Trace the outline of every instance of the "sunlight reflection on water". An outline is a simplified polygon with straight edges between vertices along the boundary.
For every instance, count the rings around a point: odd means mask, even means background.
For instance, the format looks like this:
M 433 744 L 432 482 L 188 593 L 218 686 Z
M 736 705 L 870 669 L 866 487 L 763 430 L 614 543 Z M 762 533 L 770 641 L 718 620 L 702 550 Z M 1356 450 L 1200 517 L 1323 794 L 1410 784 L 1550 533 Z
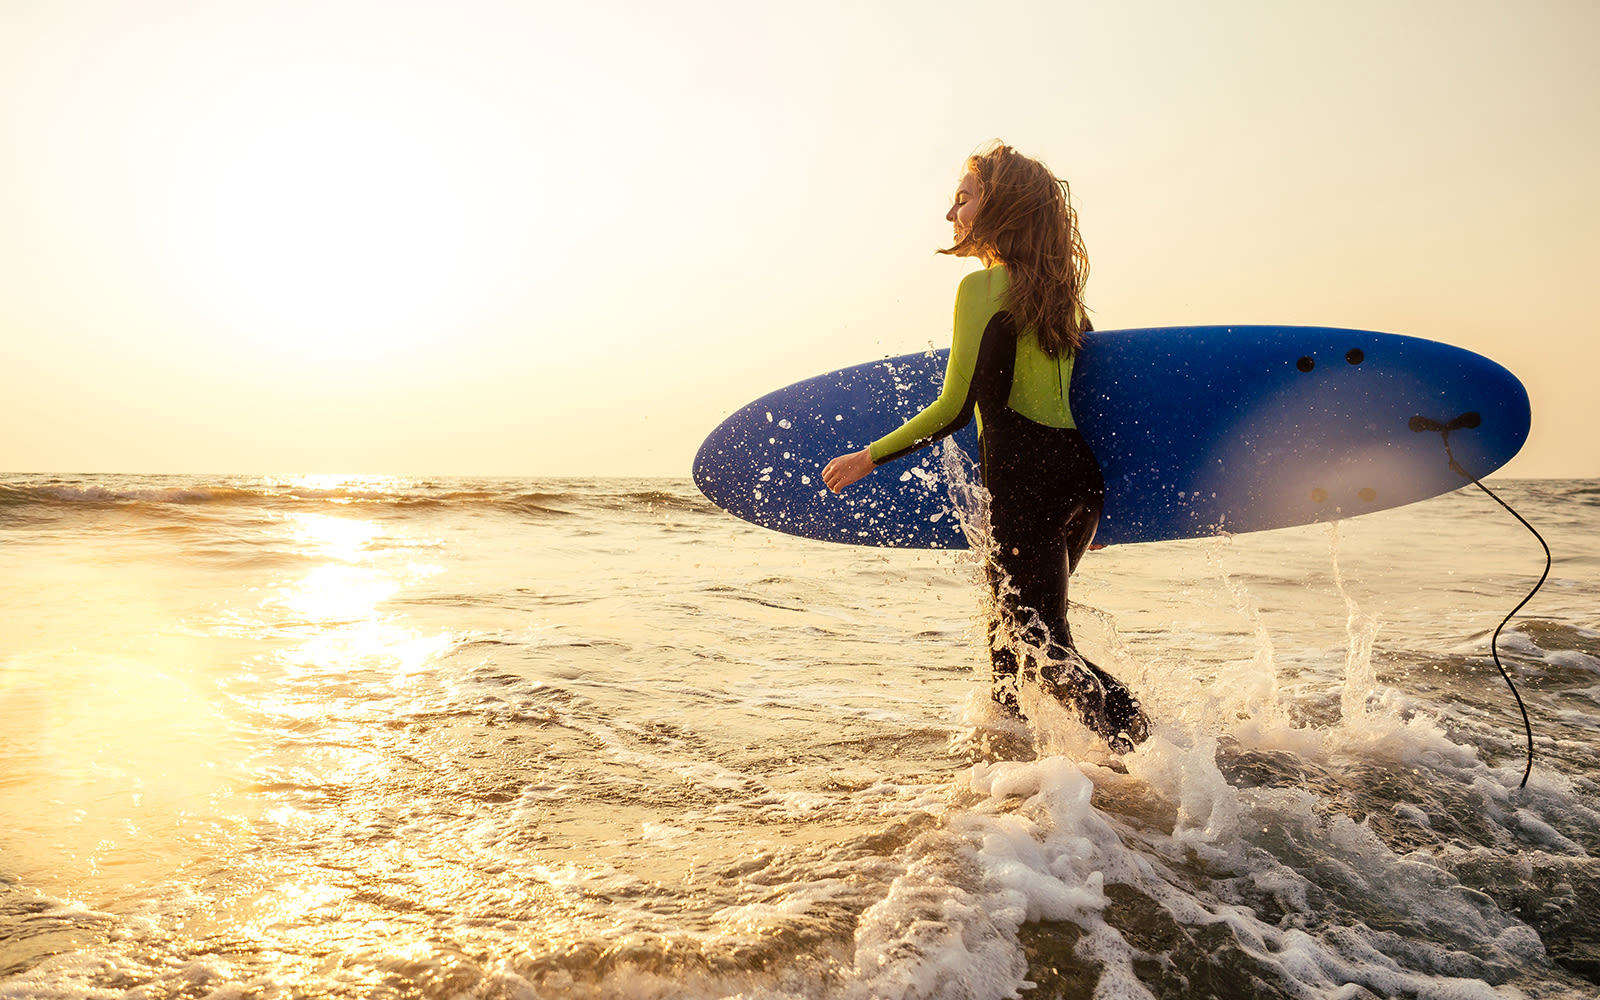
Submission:
M 1070 855 L 1107 872 L 1173 868 L 1173 898 L 1198 900 L 1218 884 L 1184 852 L 1244 844 L 1263 879 L 1297 879 L 1326 853 L 1323 813 L 1378 785 L 1344 775 L 1368 766 L 1407 809 L 1433 823 L 1485 810 L 1434 808 L 1438 788 L 1496 789 L 1498 772 L 1470 746 L 1364 698 L 1365 718 L 1342 724 L 1337 693 L 1348 683 L 1351 607 L 1408 617 L 1380 633 L 1376 686 L 1417 681 L 1391 664 L 1411 646 L 1478 649 L 1457 621 L 1491 603 L 1496 583 L 1461 592 L 1471 567 L 1445 553 L 1451 521 L 1415 512 L 1403 531 L 1374 520 L 1332 530 L 1113 549 L 1090 558 L 1073 584 L 1085 640 L 1133 678 L 1160 712 L 1162 739 L 1120 773 L 1074 729 L 1042 730 L 1017 753 L 1065 752 L 1071 762 L 1013 768 L 1041 785 L 1094 794 L 1013 838 L 1029 807 L 1016 795 L 984 792 L 969 775 L 986 693 L 969 557 L 824 546 L 770 535 L 706 512 L 674 488 L 378 484 L 338 481 L 232 489 L 199 527 L 187 502 L 86 508 L 75 536 L 39 542 L 0 594 L 28 613 L 0 621 L 0 717 L 1 766 L 44 799 L 17 829 L 0 829 L 4 878 L 93 907 L 13 920 L 71 927 L 80 938 L 39 945 L 23 988 L 51 981 L 200 996 L 219 988 L 361 996 L 548 995 L 639 995 L 758 996 L 772 967 L 820 997 L 882 938 L 886 975 L 915 967 L 898 935 L 949 923 L 949 909 L 1016 865 L 973 866 L 979 842 L 1047 847 L 1056 823 L 1103 822 L 1116 830 Z M 1525 809 L 1575 841 L 1590 829 L 1549 785 Z M 1399 869 L 1384 847 L 1362 841 L 1362 871 L 1379 880 Z M 1386 920 L 1385 901 L 1349 895 L 1362 920 Z M 1397 826 L 1383 797 L 1364 810 L 1374 831 Z M 1413 847 L 1444 842 L 1425 825 L 1402 827 Z M 1483 819 L 1472 840 L 1526 837 Z M 1400 901 L 1421 912 L 1439 901 L 1421 888 Z M 1176 950 L 1180 962 L 1211 962 L 1210 946 Z M 1240 917 L 1270 934 L 1277 909 Z M 1480 698 L 1475 678 L 1450 687 L 1451 698 Z M 1049 965 L 1081 966 L 1067 939 Z M 1456 673 L 1480 672 L 1465 653 L 1448 661 Z M 1340 921 L 1307 904 L 1293 919 Z M 1300 838 L 1284 848 L 1256 820 Z M 0 782 L 0 810 L 24 798 Z M 184 482 L 145 492 L 200 494 Z M 1314 856 L 1277 862 L 1299 842 Z M 219 554 L 187 559 L 195 540 Z M 1413 743 L 1446 759 L 1407 757 Z M 1003 908 L 984 903 L 972 928 Z

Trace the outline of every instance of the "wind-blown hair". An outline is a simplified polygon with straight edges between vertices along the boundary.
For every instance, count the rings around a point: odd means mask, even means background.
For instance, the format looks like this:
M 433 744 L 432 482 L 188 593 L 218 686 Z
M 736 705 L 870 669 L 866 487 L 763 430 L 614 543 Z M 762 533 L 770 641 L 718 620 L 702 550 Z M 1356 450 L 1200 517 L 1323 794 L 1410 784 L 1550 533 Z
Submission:
M 1090 269 L 1067 182 L 1055 176 L 1046 165 L 997 141 L 967 159 L 966 169 L 976 177 L 980 202 L 971 228 L 964 238 L 940 253 L 986 258 L 1006 265 L 1010 280 L 1007 305 L 1019 331 L 1034 327 L 1042 349 L 1052 358 L 1081 349 L 1089 322 L 1081 299 Z

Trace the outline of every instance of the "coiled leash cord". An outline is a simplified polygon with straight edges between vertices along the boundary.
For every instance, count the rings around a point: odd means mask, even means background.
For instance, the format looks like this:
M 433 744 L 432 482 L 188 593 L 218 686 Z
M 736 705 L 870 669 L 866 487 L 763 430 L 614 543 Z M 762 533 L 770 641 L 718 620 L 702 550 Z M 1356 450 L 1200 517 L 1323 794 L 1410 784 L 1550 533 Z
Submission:
M 1539 579 L 1529 592 L 1496 627 L 1491 639 L 1491 653 L 1494 663 L 1513 694 L 1524 723 L 1527 745 L 1527 763 L 1519 788 L 1525 788 L 1531 774 L 1534 755 L 1534 739 L 1528 712 L 1517 688 L 1498 655 L 1497 645 L 1502 630 L 1511 620 L 1534 596 L 1544 584 L 1551 570 L 1552 559 L 1549 547 L 1540 533 L 1519 513 L 1463 467 L 1454 456 L 1449 443 L 1449 434 L 1455 430 L 1476 428 L 1482 422 L 1478 412 L 1467 412 L 1445 424 L 1420 416 L 1412 417 L 1408 426 L 1415 432 L 1435 431 L 1440 432 L 1451 470 L 1469 480 L 1487 495 L 1510 513 L 1538 540 L 1545 553 L 1545 568 Z

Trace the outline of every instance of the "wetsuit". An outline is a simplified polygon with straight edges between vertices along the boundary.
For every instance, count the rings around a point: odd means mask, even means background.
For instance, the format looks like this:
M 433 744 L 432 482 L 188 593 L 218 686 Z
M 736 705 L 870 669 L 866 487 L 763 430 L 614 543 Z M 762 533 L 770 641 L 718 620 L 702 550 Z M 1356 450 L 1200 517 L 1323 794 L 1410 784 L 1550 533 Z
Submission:
M 958 290 L 951 352 L 940 397 L 900 427 L 869 446 L 875 464 L 893 460 L 952 434 L 977 414 L 983 482 L 990 494 L 990 525 L 995 548 L 986 562 L 986 573 L 1000 616 L 988 626 L 994 700 L 1017 712 L 1018 648 L 1026 650 L 1031 674 L 1114 747 L 1125 750 L 1146 736 L 1148 725 L 1136 701 L 1123 685 L 1076 652 L 1066 618 L 1068 577 L 1091 542 L 1103 507 L 1104 489 L 1100 467 L 1072 418 L 1068 398 L 1074 357 L 1070 352 L 1054 359 L 1043 351 L 1032 328 L 1018 334 L 1005 304 L 1010 278 L 1002 264 L 967 276 Z

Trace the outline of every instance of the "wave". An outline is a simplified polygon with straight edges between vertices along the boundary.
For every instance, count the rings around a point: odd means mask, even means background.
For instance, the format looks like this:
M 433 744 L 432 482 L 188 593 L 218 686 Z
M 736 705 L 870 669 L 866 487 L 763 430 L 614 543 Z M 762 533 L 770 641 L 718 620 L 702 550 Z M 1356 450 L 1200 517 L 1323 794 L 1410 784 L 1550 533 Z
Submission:
M 210 480 L 197 477 L 26 477 L 0 481 L 0 511 L 46 513 L 117 509 L 132 511 L 171 508 L 248 508 L 325 509 L 350 506 L 400 510 L 479 509 L 531 517 L 570 516 L 591 512 L 618 513 L 708 513 L 717 510 L 700 496 L 688 480 L 588 479 L 550 480 L 447 480 L 363 479 L 341 482 L 262 479 Z
M 12 483 L 0 483 L 0 507 L 94 507 L 117 506 L 141 503 L 177 505 L 196 505 L 216 503 L 248 503 L 262 495 L 251 490 L 225 486 L 172 488 L 130 489 L 98 484 L 25 485 L 19 486 Z

